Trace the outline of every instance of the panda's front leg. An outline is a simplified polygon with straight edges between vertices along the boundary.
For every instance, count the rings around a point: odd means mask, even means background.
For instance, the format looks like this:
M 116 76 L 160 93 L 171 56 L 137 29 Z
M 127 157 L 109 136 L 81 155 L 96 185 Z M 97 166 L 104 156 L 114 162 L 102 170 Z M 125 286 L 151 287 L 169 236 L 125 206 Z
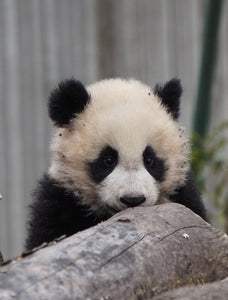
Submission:
M 28 223 L 28 231 L 25 248 L 28 250 L 38 246 L 45 242 L 49 242 L 63 235 L 71 235 L 79 231 L 95 225 L 100 221 L 93 215 L 88 213 L 88 209 L 80 204 L 80 200 L 74 195 L 72 191 L 63 187 L 55 180 L 48 175 L 46 173 L 39 183 L 33 195 L 33 202 L 30 207 L 30 219 Z
M 205 220 L 207 221 L 207 214 L 206 209 L 202 200 L 202 197 L 194 180 L 192 172 L 188 172 L 186 179 L 185 184 L 177 189 L 176 190 L 174 195 L 170 196 L 170 200 L 174 202 L 179 203 L 189 208 L 194 212 L 199 215 Z

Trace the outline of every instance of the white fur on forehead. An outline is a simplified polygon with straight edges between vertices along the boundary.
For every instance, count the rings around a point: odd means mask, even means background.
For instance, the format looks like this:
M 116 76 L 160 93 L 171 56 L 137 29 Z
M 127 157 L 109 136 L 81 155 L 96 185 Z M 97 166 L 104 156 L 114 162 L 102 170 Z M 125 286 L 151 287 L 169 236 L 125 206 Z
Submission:
M 159 157 L 165 160 L 165 165 L 167 168 L 165 179 L 160 185 L 161 192 L 169 193 L 184 182 L 188 168 L 188 144 L 178 123 L 169 115 L 158 97 L 153 94 L 149 87 L 135 80 L 109 79 L 111 80 L 104 80 L 87 87 L 91 99 L 84 112 L 77 116 L 73 123 L 71 132 L 67 129 L 59 129 L 52 143 L 52 151 L 55 153 L 60 153 L 66 157 L 55 154 L 50 172 L 56 177 L 61 177 L 63 173 L 67 174 L 76 184 L 80 183 L 81 186 L 86 185 L 87 188 L 92 185 L 85 170 L 85 162 L 96 159 L 103 148 L 108 145 L 116 149 L 119 153 L 120 159 L 130 167 L 134 167 L 134 163 L 142 159 L 142 154 L 146 146 L 150 145 Z M 61 131 L 62 135 L 58 136 Z
M 129 156 L 135 152 L 137 156 L 141 147 L 145 148 L 149 143 L 160 156 L 166 158 L 168 153 L 169 158 L 171 153 L 176 154 L 181 151 L 176 150 L 179 145 L 183 145 L 183 140 L 180 140 L 179 126 L 167 112 L 165 108 L 161 105 L 161 101 L 152 93 L 149 87 L 136 80 L 111 79 L 102 81 L 89 86 L 88 90 L 91 96 L 91 103 L 83 115 L 76 121 L 77 125 L 81 122 L 88 125 L 86 126 L 91 129 L 91 138 L 95 138 L 98 142 L 111 145 L 120 152 Z M 172 149 L 169 148 L 172 144 Z

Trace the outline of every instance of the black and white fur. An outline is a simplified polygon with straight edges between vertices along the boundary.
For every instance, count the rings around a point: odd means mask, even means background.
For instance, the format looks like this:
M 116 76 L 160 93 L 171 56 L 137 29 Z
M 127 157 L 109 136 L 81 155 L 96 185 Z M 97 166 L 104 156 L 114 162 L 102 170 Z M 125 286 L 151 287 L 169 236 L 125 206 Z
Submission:
M 31 207 L 31 215 L 26 246 L 27 250 L 44 242 L 48 242 L 64 234 L 69 235 L 92 226 L 120 211 L 128 207 L 147 206 L 171 201 L 180 203 L 188 207 L 205 219 L 206 213 L 199 193 L 192 178 L 189 168 L 189 145 L 182 128 L 177 121 L 179 114 L 180 99 L 182 90 L 179 80 L 173 78 L 163 86 L 157 85 L 153 91 L 147 86 L 136 80 L 113 79 L 101 81 L 85 88 L 81 82 L 72 79 L 62 82 L 52 93 L 48 102 L 49 115 L 57 128 L 51 143 L 51 150 L 52 156 L 50 169 L 41 180 L 34 194 L 34 201 Z

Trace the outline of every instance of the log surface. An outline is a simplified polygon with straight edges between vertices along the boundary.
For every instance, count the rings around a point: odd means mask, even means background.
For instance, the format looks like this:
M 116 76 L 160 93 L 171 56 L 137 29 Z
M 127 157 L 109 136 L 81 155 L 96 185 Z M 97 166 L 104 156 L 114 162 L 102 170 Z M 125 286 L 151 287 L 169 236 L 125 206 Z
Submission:
M 227 300 L 228 298 L 228 278 L 224 279 L 224 280 L 212 283 L 208 283 L 200 286 L 190 287 L 185 287 L 178 289 L 174 291 L 167 292 L 153 298 L 155 300 L 200 300 L 198 299 L 207 300 Z
M 213 228 L 198 216 L 185 207 L 177 204 L 170 203 L 151 207 L 140 207 L 123 211 L 117 214 L 107 221 L 40 250 L 26 257 L 17 259 L 6 265 L 0 267 L 0 299 L 130 299 L 145 299 L 183 285 L 203 283 L 224 279 L 228 274 L 228 239 L 227 235 Z

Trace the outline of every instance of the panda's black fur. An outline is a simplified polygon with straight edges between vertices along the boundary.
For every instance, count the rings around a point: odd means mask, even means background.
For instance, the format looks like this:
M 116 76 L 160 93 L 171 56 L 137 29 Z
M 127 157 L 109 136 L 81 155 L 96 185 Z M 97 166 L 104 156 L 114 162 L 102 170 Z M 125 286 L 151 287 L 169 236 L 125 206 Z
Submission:
M 46 173 L 40 181 L 33 195 L 34 200 L 31 206 L 31 212 L 26 243 L 26 249 L 34 248 L 44 242 L 49 242 L 58 237 L 64 234 L 68 236 L 95 225 L 103 220 L 107 219 L 120 210 L 123 209 L 124 205 L 133 207 L 145 202 L 144 196 L 140 195 L 133 197 L 126 196 L 121 198 L 121 209 L 109 206 L 106 202 L 104 211 L 97 203 L 97 210 L 92 208 L 93 200 L 86 202 L 80 183 L 75 184 L 69 174 L 62 169 L 60 179 L 53 177 L 54 172 Z M 73 121 L 86 112 L 93 96 L 86 89 L 81 82 L 71 79 L 60 83 L 57 89 L 52 92 L 48 104 L 49 116 L 58 128 L 63 128 L 68 135 L 79 128 L 74 128 Z M 188 170 L 185 175 L 184 183 L 176 186 L 172 193 L 166 195 L 170 201 L 180 203 L 188 207 L 203 218 L 206 219 L 206 211 L 202 201 L 201 196 L 192 177 L 192 173 Z M 115 168 L 118 162 L 118 152 L 110 146 L 106 146 L 101 152 L 97 158 L 89 161 L 84 167 L 89 175 L 89 179 L 93 185 L 99 185 Z M 151 92 L 160 99 L 161 104 L 169 115 L 176 121 L 179 115 L 180 98 L 182 91 L 180 81 L 176 79 L 172 79 L 163 86 L 156 85 L 154 91 L 147 92 L 149 96 Z M 168 169 L 166 160 L 159 157 L 151 147 L 147 146 L 142 154 L 145 168 L 156 181 L 162 183 L 166 178 L 166 172 Z M 64 166 L 66 158 L 66 153 L 60 153 L 56 149 L 55 153 L 57 160 L 52 164 L 56 165 L 60 161 Z M 185 168 L 185 160 L 179 169 Z M 61 137 L 62 132 L 56 134 Z M 81 150 L 75 148 L 75 152 Z M 83 122 L 82 127 L 86 125 Z
M 58 183 L 47 174 L 44 174 L 43 178 L 39 181 L 37 189 L 33 192 L 34 201 L 31 206 L 32 212 L 32 217 L 30 224 L 29 234 L 26 245 L 26 249 L 30 249 L 43 243 L 51 241 L 65 234 L 69 236 L 78 231 L 80 231 L 95 225 L 105 219 L 107 219 L 112 215 L 104 215 L 100 217 L 91 213 L 88 214 L 88 207 L 81 205 L 77 198 L 72 191 L 59 185 Z
M 83 85 L 80 81 L 76 81 L 72 79 L 70 80 L 66 80 L 60 83 L 59 84 L 58 88 L 53 90 L 50 96 L 48 104 L 48 110 L 50 118 L 54 121 L 55 125 L 60 127 L 64 126 L 69 125 L 70 121 L 74 118 L 76 113 L 81 113 L 86 105 L 89 101 L 89 97 L 88 93 Z

